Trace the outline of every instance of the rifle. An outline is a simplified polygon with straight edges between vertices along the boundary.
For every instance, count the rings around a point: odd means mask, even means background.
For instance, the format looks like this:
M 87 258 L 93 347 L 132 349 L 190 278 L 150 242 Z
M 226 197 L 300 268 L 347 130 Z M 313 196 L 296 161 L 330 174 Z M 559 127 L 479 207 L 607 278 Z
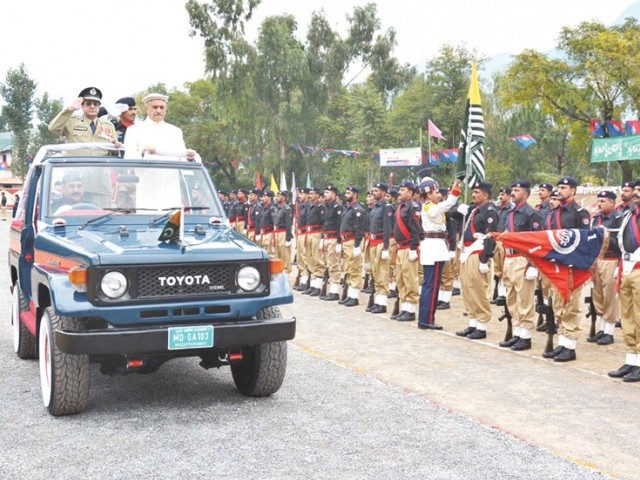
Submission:
M 374 303 L 375 287 L 375 283 L 373 278 L 371 278 L 371 282 L 370 287 L 371 287 L 371 291 L 368 302 L 367 308 L 369 308 L 373 307 Z
M 327 294 L 327 288 L 328 284 L 329 276 L 328 268 L 325 268 L 323 276 L 322 285 L 320 296 L 321 297 L 325 297 Z
M 539 283 L 535 291 L 536 305 L 536 311 L 538 314 L 538 318 L 536 328 L 537 332 L 546 331 L 545 322 L 545 315 L 547 311 L 547 307 L 544 303 L 544 300 L 541 283 Z
M 348 293 L 348 288 L 347 275 L 345 272 L 345 274 L 342 278 L 341 283 L 342 281 L 342 291 L 340 300 L 342 301 L 346 301 Z
M 393 313 L 392 311 L 392 316 L 400 314 L 399 313 L 399 302 L 400 300 L 399 295 L 398 295 L 394 304 Z
M 507 305 L 506 298 L 499 298 L 496 302 L 496 306 L 503 306 L 504 310 L 503 314 L 497 319 L 500 321 L 507 320 L 507 327 L 504 340 L 507 341 L 511 339 L 513 335 L 512 322 L 512 315 L 511 315 Z
M 365 272 L 363 291 L 365 291 L 369 288 L 369 284 L 371 276 L 370 274 L 366 273 Z
M 498 297 L 498 288 L 500 280 L 501 279 L 497 276 L 495 274 L 493 278 L 494 282 L 494 288 L 492 296 L 492 303 L 498 305 L 496 301 Z
M 293 286 L 294 289 L 298 289 L 299 285 L 300 287 L 301 272 L 300 268 L 298 268 L 298 272 Z
M 589 305 L 588 309 L 587 318 L 591 318 L 590 333 L 590 338 L 594 338 L 596 334 L 596 327 L 597 315 L 595 307 L 593 300 L 593 288 L 591 288 L 589 296 L 585 297 L 584 302 Z
M 557 327 L 553 307 L 552 297 L 549 295 L 548 301 L 548 305 L 546 311 L 547 338 L 547 342 L 545 348 L 545 353 L 553 352 L 553 337 L 556 332 Z

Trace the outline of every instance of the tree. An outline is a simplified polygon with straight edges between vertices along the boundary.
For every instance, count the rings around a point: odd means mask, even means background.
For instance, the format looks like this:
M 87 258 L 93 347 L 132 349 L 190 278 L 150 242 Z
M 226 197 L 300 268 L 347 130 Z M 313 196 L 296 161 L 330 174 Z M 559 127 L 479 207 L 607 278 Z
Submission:
M 31 140 L 28 149 L 28 156 L 33 157 L 42 146 L 61 142 L 60 138 L 49 131 L 48 126 L 50 122 L 63 108 L 63 103 L 62 99 L 53 100 L 49 98 L 49 94 L 45 92 L 42 98 L 35 101 L 36 115 L 39 122 L 36 128 L 36 133 Z
M 6 103 L 2 108 L 2 115 L 8 127 L 13 133 L 13 146 L 11 171 L 16 177 L 24 178 L 28 170 L 28 165 L 26 160 L 31 137 L 32 119 L 36 84 L 29 76 L 23 63 L 17 68 L 8 70 L 5 83 L 0 85 L 0 93 Z

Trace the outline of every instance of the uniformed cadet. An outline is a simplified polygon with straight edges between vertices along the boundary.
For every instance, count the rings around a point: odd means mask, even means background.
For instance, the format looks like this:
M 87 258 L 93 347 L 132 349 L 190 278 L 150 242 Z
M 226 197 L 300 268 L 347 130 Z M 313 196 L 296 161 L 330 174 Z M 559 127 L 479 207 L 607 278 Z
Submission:
M 375 290 L 374 304 L 365 310 L 371 313 L 386 313 L 389 290 L 389 280 L 390 254 L 389 250 L 392 224 L 394 215 L 392 207 L 384 198 L 388 188 L 386 183 L 381 182 L 374 185 L 373 191 L 376 201 L 371 211 L 370 218 L 370 258 Z
M 276 256 L 284 261 L 284 273 L 290 273 L 291 269 L 291 244 L 293 237 L 292 231 L 293 217 L 293 212 L 291 207 L 288 203 L 289 192 L 285 190 L 278 192 L 277 199 L 277 211 L 274 220 L 274 240 Z
M 558 328 L 559 337 L 558 342 L 558 347 L 551 352 L 542 353 L 544 358 L 552 358 L 559 363 L 577 359 L 575 351 L 580 331 L 580 324 L 582 293 L 582 287 L 571 292 L 566 302 L 562 298 L 555 288 L 551 292 L 554 312 Z M 575 201 L 575 195 L 577 187 L 577 180 L 571 177 L 563 177 L 558 182 L 557 187 L 561 202 L 558 208 L 552 210 L 547 218 L 547 226 L 551 229 L 588 229 L 590 225 L 590 216 L 588 211 L 578 205 Z
M 617 243 L 617 235 L 614 231 L 610 236 L 607 248 L 594 264 L 593 285 L 591 295 L 595 310 L 601 321 L 601 327 L 594 337 L 587 338 L 588 342 L 600 345 L 608 345 L 614 342 L 613 336 L 616 322 L 619 318 L 620 309 L 616 291 L 617 281 L 615 274 L 621 257 L 619 247 Z M 609 229 L 619 229 L 625 214 L 615 209 L 616 194 L 611 191 L 601 190 L 597 196 L 598 212 L 592 218 L 591 228 L 603 227 Z
M 498 298 L 504 299 L 506 296 L 506 289 L 502 281 L 503 271 L 503 248 L 501 243 L 497 241 L 496 246 L 494 251 L 493 262 L 494 281 L 497 282 L 497 286 L 493 300 L 489 303 L 496 303 Z M 512 207 L 511 196 L 511 189 L 505 186 L 500 188 L 497 200 L 495 204 L 499 219 L 497 232 L 500 233 L 505 231 L 505 224 L 507 213 Z
M 329 290 L 326 296 L 320 298 L 323 300 L 330 301 L 339 301 L 340 283 L 341 278 L 340 271 L 340 267 L 341 251 L 338 240 L 343 209 L 344 207 L 338 202 L 336 198 L 339 192 L 337 187 L 333 185 L 328 185 L 325 190 L 324 195 L 325 200 L 322 233 L 322 248 L 324 256 L 324 262 L 329 274 Z
M 229 197 L 229 205 L 228 218 L 231 225 L 235 231 L 236 219 L 236 206 L 238 202 L 237 197 L 238 190 L 230 190 Z
M 249 240 L 254 241 L 256 240 L 256 231 L 260 216 L 263 209 L 260 200 L 263 193 L 261 189 L 255 188 L 249 192 L 249 205 L 247 211 L 247 221 L 245 235 Z
M 305 249 L 307 254 L 306 261 L 310 273 L 309 288 L 302 293 L 311 296 L 319 296 L 321 292 L 325 267 L 322 255 L 322 242 L 321 244 L 324 210 L 324 206 L 320 199 L 322 192 L 319 188 L 315 187 L 310 189 L 308 206 L 307 211 L 307 219 L 305 245 Z
M 512 316 L 513 326 L 513 335 L 510 339 L 500 342 L 498 346 L 518 351 L 527 350 L 531 348 L 532 333 L 536 316 L 534 297 L 539 272 L 520 251 L 508 248 L 504 252 L 503 279 L 506 289 L 506 305 Z M 539 231 L 543 229 L 543 223 L 539 210 L 529 205 L 528 200 L 530 193 L 531 183 L 525 180 L 518 180 L 511 185 L 511 193 L 510 197 L 513 201 L 512 206 L 507 213 L 504 220 L 504 231 L 513 232 Z
M 239 189 L 237 195 L 237 202 L 235 206 L 235 221 L 234 226 L 235 230 L 239 233 L 243 233 L 245 229 L 246 220 L 247 216 L 247 209 L 249 205 L 247 195 L 248 197 L 249 191 L 246 189 Z
M 438 183 L 431 179 L 423 182 L 418 186 L 424 201 L 421 208 L 420 215 L 421 227 L 423 231 L 423 238 L 420 244 L 420 261 L 423 271 L 423 281 L 420 293 L 420 303 L 418 327 L 422 329 L 442 330 L 442 326 L 435 322 L 435 315 L 438 304 L 438 298 L 444 264 L 450 260 L 450 250 L 447 241 L 447 231 L 446 214 L 457 203 L 460 192 L 460 181 L 456 180 L 447 199 L 443 202 Z
M 345 280 L 348 286 L 347 297 L 338 302 L 348 307 L 352 307 L 359 304 L 359 294 L 363 284 L 362 272 L 363 262 L 362 247 L 364 243 L 364 239 L 366 214 L 364 206 L 359 201 L 359 188 L 354 186 L 347 186 L 345 196 L 345 203 L 340 226 L 340 241 L 343 260 L 343 268 L 346 276 Z
M 420 223 L 420 206 L 412 199 L 416 188 L 414 182 L 404 181 L 399 184 L 399 203 L 395 210 L 394 233 L 397 249 L 396 253 L 395 276 L 398 292 L 400 309 L 397 315 L 392 315 L 391 318 L 400 321 L 415 321 L 418 307 L 419 295 L 418 270 L 419 270 L 418 251 L 422 234 L 422 227 Z
M 266 250 L 271 258 L 276 258 L 275 250 L 274 227 L 274 223 L 277 209 L 273 203 L 274 196 L 274 192 L 270 190 L 264 190 L 261 198 L 262 208 L 256 232 L 256 241 L 260 244 L 262 248 Z
M 552 185 L 548 183 L 540 183 L 539 186 L 539 194 L 538 192 L 540 202 L 534 207 L 540 212 L 543 222 L 551 209 L 551 205 L 550 201 L 551 195 L 554 189 Z
M 372 278 L 371 258 L 370 237 L 370 220 L 371 212 L 376 202 L 375 196 L 371 189 L 367 194 L 366 198 L 365 213 L 366 211 L 365 228 L 365 236 L 363 252 L 363 266 L 365 277 L 365 282 L 370 284 L 363 289 L 363 292 L 369 294 L 374 292 L 373 282 L 367 282 L 367 279 L 371 280 Z
M 621 283 L 619 292 L 621 304 L 621 321 L 626 349 L 625 363 L 618 369 L 607 374 L 612 378 L 621 378 L 626 382 L 640 382 L 640 316 L 637 312 L 640 312 L 640 179 L 634 183 L 634 190 L 630 212 L 625 215 L 618 236 L 618 245 L 622 253 Z
M 460 275 L 464 305 L 469 317 L 469 326 L 463 330 L 455 333 L 459 336 L 465 336 L 472 340 L 486 338 L 487 323 L 491 320 L 491 308 L 488 295 L 490 267 L 489 263 L 495 247 L 495 240 L 490 237 L 476 239 L 475 234 L 484 235 L 498 231 L 498 215 L 493 204 L 490 200 L 492 187 L 490 183 L 478 182 L 473 186 L 472 195 L 474 206 L 467 220 L 463 233 L 463 246 L 461 257 Z
M 397 188 L 390 188 L 388 192 L 385 196 L 385 200 L 390 204 L 393 210 L 391 233 L 389 247 L 389 251 L 391 259 L 390 261 L 389 276 L 389 298 L 397 298 L 398 294 L 397 289 L 395 269 L 397 258 L 397 244 L 395 236 L 395 213 L 398 205 L 397 204 L 399 193 Z
M 621 201 L 614 208 L 624 214 L 632 209 L 633 205 L 633 199 L 634 187 L 635 181 L 626 181 L 622 183 L 620 195 Z
M 299 285 L 295 289 L 302 292 L 308 288 L 309 278 L 309 269 L 307 264 L 306 241 L 306 235 L 308 200 L 308 196 L 310 189 L 305 187 L 298 187 L 298 194 L 294 208 L 294 213 L 296 220 L 297 227 L 296 248 L 297 267 L 300 273 Z
M 224 213 L 228 218 L 230 205 L 229 202 L 227 192 L 223 190 L 219 190 L 218 193 L 219 199 L 222 205 Z

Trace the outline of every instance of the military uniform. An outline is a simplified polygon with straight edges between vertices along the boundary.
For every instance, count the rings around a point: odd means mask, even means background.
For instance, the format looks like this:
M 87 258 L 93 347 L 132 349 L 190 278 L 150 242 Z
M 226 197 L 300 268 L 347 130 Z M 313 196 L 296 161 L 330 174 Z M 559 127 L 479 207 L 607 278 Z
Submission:
M 323 220 L 322 235 L 324 262 L 329 274 L 329 291 L 326 300 L 338 300 L 340 288 L 340 262 L 341 254 L 337 250 L 339 232 L 343 210 L 343 206 L 335 200 L 334 201 L 325 203 Z M 329 185 L 326 190 L 338 193 L 335 186 Z
M 363 261 L 362 248 L 364 244 L 365 222 L 367 217 L 364 206 L 356 200 L 346 204 L 343 211 L 340 226 L 340 240 L 344 262 L 343 266 L 346 277 L 346 281 L 348 286 L 347 299 L 344 304 L 349 307 L 358 305 L 358 297 L 363 285 L 362 271 Z M 354 193 L 359 193 L 358 189 L 354 187 L 349 187 Z
M 239 233 L 243 233 L 245 229 L 247 214 L 249 203 L 248 201 L 237 200 L 235 207 L 235 214 L 234 229 Z M 242 190 L 246 196 L 249 192 L 246 190 Z
M 438 306 L 435 308 L 444 310 L 449 308 L 454 286 L 454 280 L 457 278 L 459 270 L 459 250 L 457 247 L 460 227 L 456 218 L 457 214 L 455 210 L 456 206 L 455 204 L 445 213 L 446 225 L 446 240 L 449 251 L 449 260 L 444 263 L 442 270 L 440 289 L 438 295 Z M 446 192 L 448 196 L 450 192 Z
M 533 327 L 536 316 L 534 297 L 538 275 L 537 270 L 520 251 L 508 248 L 504 252 L 503 282 L 506 288 L 506 303 L 513 320 L 513 336 L 499 345 L 517 351 L 530 349 Z M 530 205 L 525 200 L 518 204 L 514 204 L 506 214 L 504 222 L 504 231 L 511 232 L 518 232 L 539 231 L 543 229 L 543 222 L 539 211 Z M 530 189 L 530 182 L 520 180 L 512 184 L 512 188 Z
M 251 241 L 255 241 L 257 227 L 263 208 L 260 202 L 256 201 L 249 204 L 247 211 L 247 224 L 246 235 Z
M 271 258 L 276 258 L 274 231 L 275 220 L 277 209 L 273 203 L 264 204 L 259 219 L 258 226 L 256 230 L 256 238 L 259 242 L 262 248 L 266 250 Z M 264 194 L 273 198 L 273 192 L 265 192 Z
M 390 258 L 389 248 L 394 214 L 392 206 L 383 198 L 376 202 L 371 210 L 370 219 L 370 238 L 369 243 L 372 274 L 374 280 L 375 290 L 374 304 L 371 310 L 374 313 L 385 313 L 389 294 L 389 280 Z M 374 187 L 386 191 L 387 187 L 386 184 L 379 183 Z
M 291 270 L 291 242 L 293 238 L 292 229 L 293 212 L 291 207 L 286 202 L 278 204 L 274 220 L 274 240 L 276 257 L 282 259 L 284 262 L 284 272 L 289 274 Z
M 493 260 L 493 265 L 494 275 L 500 279 L 502 278 L 503 272 L 503 265 L 504 251 L 501 243 L 497 243 L 494 253 Z M 496 205 L 496 209 L 499 219 L 497 232 L 502 232 L 506 229 L 505 225 L 507 213 L 513 206 L 512 202 L 502 203 L 498 202 Z M 505 296 L 506 292 L 503 286 L 499 285 L 498 296 Z
M 324 206 L 319 199 L 316 203 L 310 201 L 307 210 L 307 220 L 305 240 L 306 261 L 310 274 L 309 288 L 304 292 L 312 296 L 318 296 L 322 287 L 323 276 L 325 267 L 321 249 L 321 244 L 322 230 L 324 211 Z M 320 192 L 318 188 L 314 191 Z
M 309 278 L 309 270 L 307 262 L 307 255 L 306 232 L 308 202 L 302 202 L 301 200 L 297 200 L 295 212 L 297 228 L 296 244 L 297 254 L 296 252 L 297 263 L 297 267 L 300 273 L 300 280 L 298 290 L 303 291 L 308 288 Z M 308 193 L 308 189 L 306 189 L 305 193 Z

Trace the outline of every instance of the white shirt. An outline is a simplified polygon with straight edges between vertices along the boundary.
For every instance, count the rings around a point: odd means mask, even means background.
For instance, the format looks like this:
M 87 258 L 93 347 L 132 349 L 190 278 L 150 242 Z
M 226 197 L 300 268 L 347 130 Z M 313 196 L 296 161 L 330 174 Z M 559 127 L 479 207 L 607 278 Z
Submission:
M 422 227 L 424 231 L 428 233 L 441 232 L 446 232 L 446 219 L 445 214 L 456 204 L 458 197 L 450 193 L 448 197 L 445 201 L 435 204 L 428 202 L 422 206 L 421 215 Z M 432 265 L 436 262 L 442 262 L 450 260 L 447 242 L 444 238 L 424 238 L 420 244 L 420 263 L 423 265 Z
M 142 158 L 142 150 L 146 147 L 154 147 L 156 154 L 145 154 L 145 159 L 163 159 L 167 160 L 186 159 L 186 147 L 182 130 L 175 126 L 165 122 L 156 122 L 148 118 L 146 120 L 136 123 L 127 129 L 124 142 L 126 159 L 138 159 Z

